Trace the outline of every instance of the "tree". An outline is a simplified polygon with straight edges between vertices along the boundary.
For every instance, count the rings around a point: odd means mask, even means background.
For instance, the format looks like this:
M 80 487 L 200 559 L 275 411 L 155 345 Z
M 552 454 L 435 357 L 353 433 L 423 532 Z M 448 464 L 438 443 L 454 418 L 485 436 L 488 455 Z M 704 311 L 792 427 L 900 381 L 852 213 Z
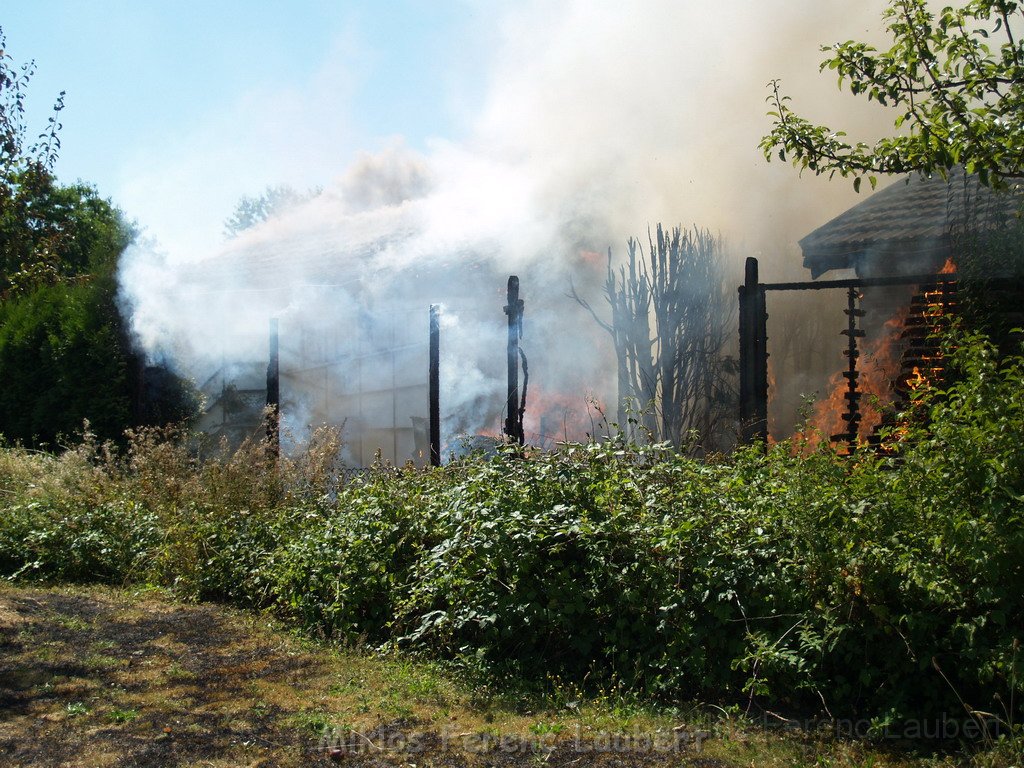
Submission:
M 48 122 L 47 129 L 39 135 L 37 142 L 29 147 L 25 145 L 24 101 L 26 88 L 34 72 L 34 62 L 30 61 L 19 67 L 12 66 L 13 59 L 6 51 L 6 36 L 0 26 L 0 179 L 6 183 L 12 175 L 31 167 L 52 168 L 60 148 L 59 132 L 62 127 L 58 119 L 63 107 L 64 91 L 60 93 L 54 105 L 54 112 Z
M 675 227 L 667 234 L 659 224 L 646 252 L 636 238 L 627 242 L 627 262 L 615 272 L 610 250 L 604 296 L 611 309 L 611 322 L 602 320 L 588 302 L 572 290 L 572 295 L 612 337 L 617 357 L 618 400 L 617 415 L 619 427 L 636 436 L 627 426 L 636 421 L 655 440 L 671 442 L 676 448 L 687 446 L 693 434 L 699 438 L 694 450 L 723 449 L 735 436 L 732 422 L 736 411 L 735 361 L 725 353 L 733 332 L 733 304 L 724 274 L 721 239 L 704 230 Z
M 1024 39 L 1018 39 L 1024 23 L 1024 10 L 1017 0 L 972 0 L 960 8 L 947 7 L 937 13 L 929 10 L 927 0 L 891 0 L 883 16 L 894 45 L 883 53 L 865 43 L 852 41 L 821 48 L 830 55 L 820 66 L 838 73 L 840 87 L 895 111 L 896 134 L 872 144 L 848 142 L 845 133 L 814 124 L 793 112 L 777 81 L 770 82 L 773 128 L 759 144 L 769 160 L 775 155 L 816 173 L 853 177 L 856 190 L 865 176 L 874 187 L 877 174 L 944 173 L 959 164 L 986 184 L 1001 186 L 1014 179 L 1024 179 Z
M 319 195 L 322 190 L 318 187 L 301 193 L 288 185 L 268 186 L 263 193 L 256 197 L 243 196 L 239 201 L 232 215 L 225 223 L 225 235 L 229 238 L 235 237 L 242 232 L 273 217 L 281 214 Z
M 118 309 L 116 276 L 119 256 L 135 237 L 135 229 L 111 203 L 86 184 L 60 185 L 53 172 L 59 149 L 61 94 L 49 123 L 36 144 L 28 145 L 24 113 L 25 91 L 32 73 L 32 63 L 14 68 L 0 28 L 0 435 L 32 445 L 54 444 L 59 437 L 81 429 L 86 418 L 99 438 L 118 438 L 127 427 L 173 414 L 171 420 L 184 419 L 196 405 L 184 382 L 161 370 L 144 368 L 143 360 L 133 350 L 128 329 Z M 145 394 L 155 376 L 162 384 L 156 399 Z
M 28 145 L 26 141 L 27 128 L 24 119 L 24 103 L 28 84 L 34 71 L 34 61 L 17 68 L 6 50 L 6 37 L 0 27 L 0 270 L 0 298 L 6 297 L 11 290 L 28 289 L 37 284 L 51 282 L 59 270 L 54 258 L 66 238 L 52 220 L 55 205 L 39 206 L 53 190 L 55 180 L 51 172 L 60 148 L 59 132 L 62 127 L 58 119 L 63 107 L 64 92 L 60 92 L 46 129 L 40 134 L 36 143 Z
M 5 438 L 33 445 L 55 445 L 61 435 L 70 436 L 88 419 L 93 432 L 102 439 L 118 439 L 128 426 L 186 420 L 198 406 L 188 384 L 160 366 L 146 366 L 141 354 L 135 351 L 128 328 L 118 304 L 117 269 L 119 257 L 135 236 L 135 230 L 112 204 L 87 185 L 61 186 L 51 179 L 28 194 L 23 186 L 15 196 L 26 206 L 17 205 L 0 216 L 0 235 L 4 260 L 0 277 L 6 287 L 0 303 L 0 430 Z M 29 220 L 17 218 L 24 208 L 33 213 Z

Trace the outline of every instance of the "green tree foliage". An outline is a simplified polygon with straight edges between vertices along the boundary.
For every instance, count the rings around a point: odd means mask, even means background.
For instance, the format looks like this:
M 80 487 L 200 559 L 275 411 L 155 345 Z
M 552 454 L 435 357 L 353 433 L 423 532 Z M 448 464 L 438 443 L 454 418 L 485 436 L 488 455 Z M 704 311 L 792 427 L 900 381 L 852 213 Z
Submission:
M 0 296 L 7 299 L 26 294 L 41 286 L 86 281 L 91 275 L 111 275 L 115 269 L 118 256 L 134 237 L 134 231 L 110 202 L 99 197 L 96 190 L 86 185 L 61 186 L 45 168 L 24 171 L 15 176 L 7 190 L 11 193 L 0 211 Z
M 6 39 L 0 27 L 0 267 L 3 271 L 0 280 L 0 298 L 5 298 L 13 290 L 29 290 L 35 285 L 52 282 L 62 272 L 67 272 L 57 255 L 68 243 L 72 234 L 61 228 L 62 217 L 54 215 L 64 201 L 52 197 L 54 182 L 51 170 L 60 147 L 58 118 L 63 107 L 63 91 L 59 96 L 46 129 L 35 144 L 27 145 L 24 109 L 27 86 L 34 70 L 33 61 L 16 68 L 6 50 Z M 71 269 L 81 266 L 72 259 Z
M 1016 0 L 971 0 L 959 8 L 947 7 L 938 12 L 932 11 L 927 0 L 891 0 L 884 16 L 893 45 L 884 52 L 854 40 L 821 48 L 830 55 L 820 67 L 837 72 L 840 86 L 894 111 L 896 134 L 872 144 L 847 141 L 846 134 L 811 122 L 793 112 L 777 81 L 771 82 L 774 126 L 760 144 L 769 161 L 774 155 L 815 172 L 853 176 L 856 189 L 865 175 L 874 187 L 877 173 L 944 172 L 960 164 L 987 184 L 1002 185 L 1008 180 L 1024 178 L 1024 41 L 1021 37 L 1024 9 Z
M 41 286 L 21 298 L 4 302 L 0 307 L 0 369 L 4 375 L 5 385 L 0 393 L 0 424 L 6 437 L 32 443 L 52 443 L 61 435 L 69 435 L 82 429 L 82 420 L 87 417 L 96 433 L 115 438 L 131 421 L 128 358 L 123 349 L 110 288 L 87 283 Z
M 34 71 L 34 62 L 30 61 L 19 67 L 14 66 L 12 57 L 6 52 L 6 38 L 0 26 L 0 178 L 7 182 L 12 175 L 31 167 L 52 167 L 60 147 L 59 131 L 61 127 L 58 118 L 63 106 L 64 91 L 60 93 L 54 107 L 54 115 L 49 119 L 47 129 L 39 135 L 38 141 L 30 146 L 25 145 L 26 127 L 24 121 L 24 104 L 27 86 Z
M 319 195 L 322 190 L 315 188 L 302 193 L 287 185 L 267 186 L 265 191 L 256 197 L 244 196 L 240 199 L 232 215 L 225 223 L 225 236 L 231 238 L 252 227 L 284 212 Z
M 155 414 L 184 418 L 191 404 L 180 385 L 163 388 L 159 403 L 145 397 L 142 362 L 132 351 L 128 333 L 116 306 L 118 258 L 136 234 L 118 210 L 87 184 L 60 185 L 53 172 L 59 146 L 61 94 L 49 123 L 36 144 L 29 145 L 24 117 L 25 90 L 32 72 L 32 63 L 14 68 L 0 29 L 0 378 L 0 436 L 30 444 L 53 444 L 60 435 L 80 430 L 86 418 L 103 437 L 118 437 L 128 425 L 149 420 Z M 166 372 L 154 371 L 162 379 L 167 379 Z

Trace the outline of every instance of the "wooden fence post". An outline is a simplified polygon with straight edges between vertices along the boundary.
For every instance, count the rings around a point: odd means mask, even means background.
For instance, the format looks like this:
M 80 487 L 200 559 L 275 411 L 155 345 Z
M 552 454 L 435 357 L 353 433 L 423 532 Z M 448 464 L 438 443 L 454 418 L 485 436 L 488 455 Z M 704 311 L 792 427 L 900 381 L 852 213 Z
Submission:
M 271 318 L 269 322 L 269 361 L 267 371 L 266 398 L 266 427 L 267 449 L 269 455 L 274 458 L 279 457 L 280 447 L 280 381 L 279 358 L 279 322 L 277 318 Z
M 439 379 L 440 339 L 440 305 L 431 305 L 429 320 L 429 452 L 430 466 L 441 466 L 440 429 L 440 402 Z
M 746 445 L 755 441 L 767 444 L 767 402 L 768 398 L 767 367 L 767 333 L 766 292 L 758 281 L 758 263 L 755 257 L 747 257 L 745 265 L 745 283 L 739 288 L 740 408 L 741 441 Z

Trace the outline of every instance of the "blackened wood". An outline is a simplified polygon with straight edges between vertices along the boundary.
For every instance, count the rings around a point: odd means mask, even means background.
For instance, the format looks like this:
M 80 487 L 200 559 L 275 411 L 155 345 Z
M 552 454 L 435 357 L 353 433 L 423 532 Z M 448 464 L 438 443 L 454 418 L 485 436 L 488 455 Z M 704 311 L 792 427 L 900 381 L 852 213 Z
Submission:
M 841 419 L 847 422 L 847 432 L 829 436 L 833 441 L 843 441 L 847 443 L 849 452 L 855 451 L 861 417 L 859 403 L 861 396 L 858 386 L 859 372 L 857 366 L 859 352 L 857 339 L 865 336 L 865 332 L 857 327 L 858 319 L 866 314 L 858 305 L 860 294 L 856 287 L 849 286 L 847 295 L 848 305 L 844 312 L 848 318 L 848 327 L 839 333 L 848 337 L 848 348 L 843 353 L 848 359 L 848 370 L 843 374 L 847 381 L 847 391 L 842 395 L 847 402 L 847 412 L 840 415 Z
M 522 445 L 524 440 L 522 417 L 518 392 L 519 344 L 522 334 L 522 320 L 524 303 L 519 297 L 519 278 L 513 275 L 509 277 L 507 287 L 507 304 L 504 308 L 508 324 L 507 361 L 507 391 L 505 433 L 510 440 Z
M 440 343 L 440 305 L 431 305 L 429 320 L 429 438 L 430 462 L 431 466 L 441 466 L 440 428 L 440 401 L 439 378 Z
M 758 283 L 758 263 L 755 257 L 747 257 L 745 265 L 745 280 L 739 291 L 740 335 L 740 407 L 741 437 L 744 444 L 756 441 L 766 442 L 767 437 L 767 369 L 765 293 Z
M 767 329 L 766 294 L 762 286 L 758 286 L 755 292 L 754 309 L 755 356 L 754 405 L 753 422 L 754 438 L 763 445 L 767 446 L 768 436 L 768 421 L 767 417 L 768 403 L 768 372 Z
M 280 425 L 280 381 L 279 358 L 279 323 L 277 318 L 271 318 L 269 322 L 269 361 L 267 371 L 266 402 L 266 433 L 268 453 L 275 458 L 279 455 L 280 445 L 279 429 Z

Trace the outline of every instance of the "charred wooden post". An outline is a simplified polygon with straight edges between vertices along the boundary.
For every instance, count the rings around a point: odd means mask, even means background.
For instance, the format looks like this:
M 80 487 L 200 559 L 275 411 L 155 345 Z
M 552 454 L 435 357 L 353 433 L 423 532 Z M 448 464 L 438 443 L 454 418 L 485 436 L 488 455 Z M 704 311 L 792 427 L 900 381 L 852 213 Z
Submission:
M 767 379 L 767 320 L 765 290 L 758 282 L 758 263 L 755 257 L 747 257 L 745 265 L 745 282 L 739 289 L 740 361 L 740 425 L 742 442 L 747 444 L 757 441 L 767 444 L 767 417 L 768 384 Z
M 267 449 L 269 455 L 275 458 L 279 455 L 280 447 L 279 429 L 280 425 L 280 381 L 279 358 L 279 322 L 277 318 L 271 318 L 269 322 L 269 361 L 267 371 L 266 404 L 266 427 Z
M 441 466 L 440 425 L 440 403 L 439 372 L 440 348 L 440 305 L 431 305 L 429 319 L 429 452 L 430 466 Z
M 858 387 L 859 374 L 857 363 L 859 356 L 858 339 L 865 337 L 865 331 L 858 328 L 858 319 L 866 314 L 864 310 L 857 308 L 861 293 L 854 287 L 849 287 L 847 296 L 848 305 L 844 312 L 848 318 L 848 327 L 839 333 L 848 337 L 848 347 L 843 353 L 848 359 L 848 369 L 842 372 L 842 376 L 847 379 L 847 390 L 844 394 L 847 404 L 847 412 L 840 415 L 847 424 L 846 432 L 830 436 L 832 441 L 846 441 L 851 452 L 855 450 L 861 418 L 859 405 L 862 395 Z
M 523 420 L 523 411 L 520 403 L 518 375 L 520 358 L 519 342 L 522 337 L 522 322 L 525 303 L 519 297 L 519 278 L 513 275 L 509 277 L 507 287 L 507 304 L 504 308 L 508 324 L 507 361 L 507 392 L 505 434 L 512 441 L 522 445 L 524 441 Z
M 132 400 L 132 417 L 135 424 L 139 425 L 147 423 L 147 404 L 146 387 L 147 367 L 145 354 L 133 354 L 128 359 L 135 369 L 135 383 Z
M 766 293 L 763 286 L 758 285 L 754 299 L 755 361 L 754 398 L 755 408 L 753 425 L 756 431 L 755 436 L 758 441 L 767 447 L 768 437 L 768 373 L 767 328 Z
M 753 398 L 754 364 L 754 337 L 752 325 L 753 309 L 751 305 L 751 298 L 756 290 L 757 276 L 757 260 L 748 256 L 745 266 L 745 279 L 743 284 L 739 286 L 739 373 L 741 441 L 745 444 L 752 442 L 754 437 L 750 427 L 753 420 L 754 405 Z

